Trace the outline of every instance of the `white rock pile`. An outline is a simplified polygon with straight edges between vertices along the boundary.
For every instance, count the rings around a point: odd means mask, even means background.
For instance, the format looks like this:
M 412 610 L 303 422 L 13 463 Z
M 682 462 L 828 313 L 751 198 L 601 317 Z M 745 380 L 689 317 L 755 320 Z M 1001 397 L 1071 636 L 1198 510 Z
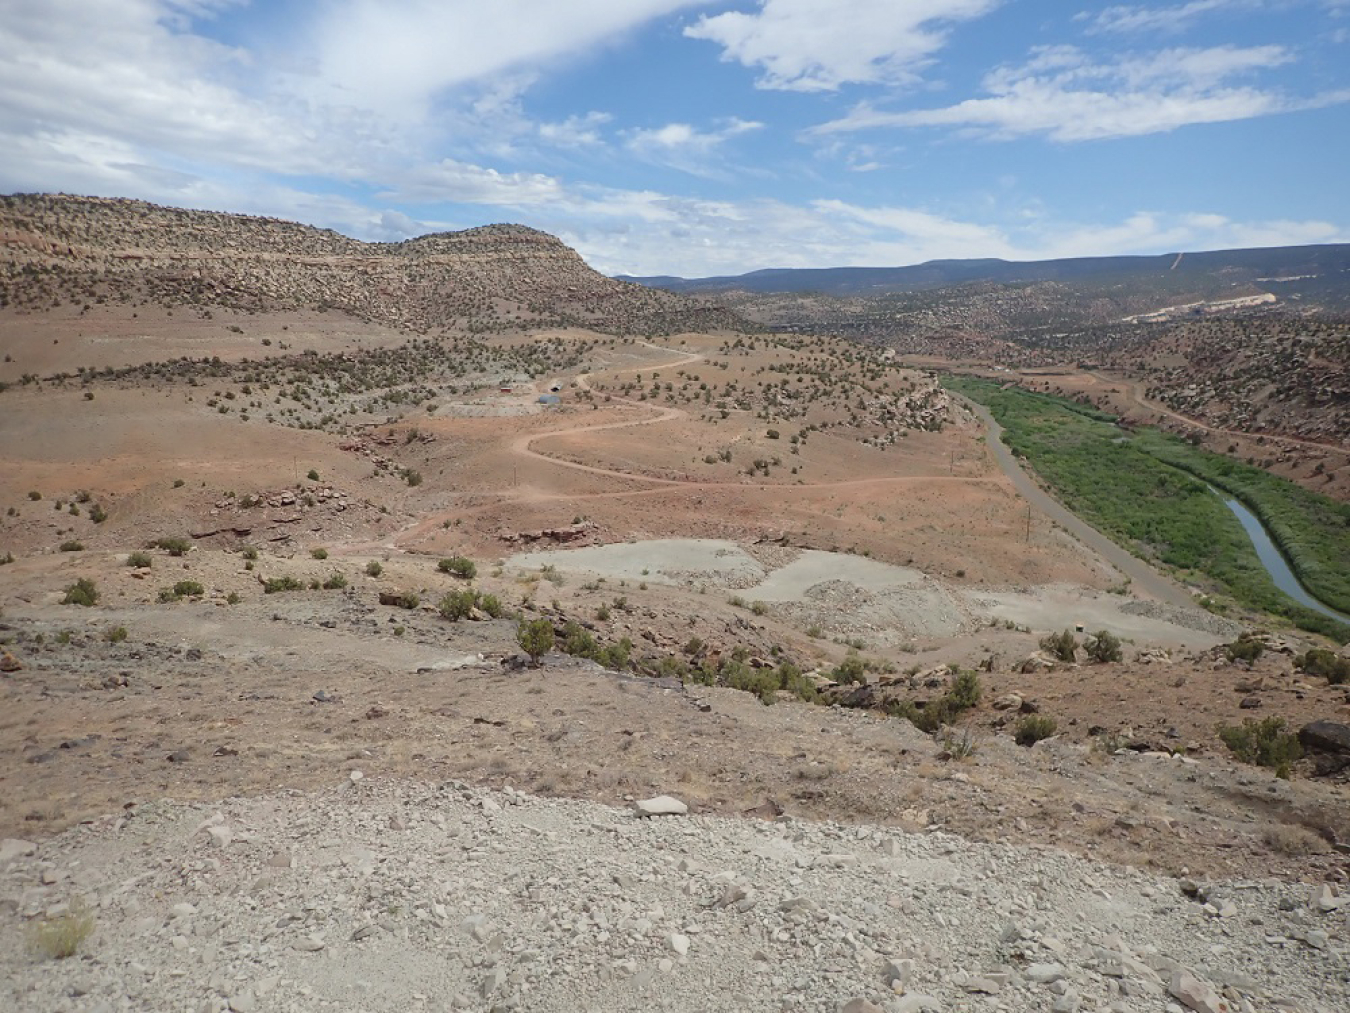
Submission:
M 892 829 L 790 820 L 766 822 L 683 815 L 664 798 L 661 815 L 501 791 L 347 778 L 332 790 L 229 800 L 216 806 L 153 803 L 46 841 L 0 843 L 0 1009 L 17 1013 L 215 1013 L 520 1011 L 812 1011 L 816 1013 L 1011 1013 L 1015 1011 L 1167 1013 L 1350 1011 L 1349 905 L 1335 886 L 1253 882 L 1190 883 L 1076 859 L 1051 850 L 979 845 L 940 833 L 905 835 Z M 74 957 L 58 960 L 35 951 L 35 932 L 74 911 L 92 914 L 95 929 Z

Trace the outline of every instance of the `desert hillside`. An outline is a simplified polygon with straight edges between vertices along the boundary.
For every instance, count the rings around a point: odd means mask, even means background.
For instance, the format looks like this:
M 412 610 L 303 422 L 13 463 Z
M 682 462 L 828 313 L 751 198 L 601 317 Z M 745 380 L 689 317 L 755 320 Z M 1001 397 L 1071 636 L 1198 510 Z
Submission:
M 601 278 L 555 238 L 510 225 L 380 246 L 285 222 L 79 198 L 14 196 L 3 201 L 0 434 L 0 1007 L 35 1013 L 388 1009 L 954 1011 L 1337 1012 L 1347 998 L 1346 857 L 1350 852 L 1350 624 L 1286 604 L 1223 503 L 1157 458 L 1203 449 L 1084 404 L 1161 396 L 1087 367 L 961 379 L 881 344 L 816 333 L 755 333 L 698 302 Z M 1341 503 L 1274 478 L 1262 501 L 1296 505 L 1311 584 L 1339 603 L 1346 594 Z M 658 797 L 668 816 L 643 821 L 632 805 Z
M 668 333 L 700 327 L 740 326 L 736 317 L 693 300 L 605 278 L 556 238 L 523 226 L 497 225 L 425 236 L 398 243 L 363 243 L 330 231 L 274 219 L 163 207 L 138 201 L 61 195 L 17 195 L 0 198 L 0 246 L 4 249 L 0 304 L 28 312 L 107 303 L 264 311 L 337 310 L 366 321 L 418 330 L 458 328 L 474 331 L 581 324 L 616 333 Z

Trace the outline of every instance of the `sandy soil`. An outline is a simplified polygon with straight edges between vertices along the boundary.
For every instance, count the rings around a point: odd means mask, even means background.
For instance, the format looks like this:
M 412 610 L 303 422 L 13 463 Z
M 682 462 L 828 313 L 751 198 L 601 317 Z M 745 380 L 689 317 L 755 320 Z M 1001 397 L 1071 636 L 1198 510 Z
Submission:
M 1287 784 L 1227 762 L 1214 727 L 1252 715 L 1240 702 L 1257 696 L 1256 716 L 1347 719 L 1345 692 L 1295 677 L 1287 654 L 1266 659 L 1252 672 L 1201 653 L 1219 639 L 1115 593 L 1122 572 L 1025 501 L 990 456 L 979 421 L 957 412 L 937 431 L 895 430 L 874 408 L 932 381 L 911 370 L 853 378 L 873 393 L 832 400 L 822 376 L 854 377 L 828 348 L 733 347 L 724 335 L 686 335 L 658 346 L 566 331 L 559 340 L 594 343 L 585 361 L 567 371 L 547 369 L 512 391 L 440 381 L 426 406 L 390 401 L 375 425 L 302 429 L 239 418 L 240 399 L 292 405 L 280 376 L 202 375 L 196 385 L 148 380 L 46 381 L 0 393 L 0 558 L 1 635 L 20 668 L 0 677 L 0 832 L 32 836 L 150 796 L 209 797 L 324 781 L 355 756 L 372 772 L 424 778 L 454 776 L 608 800 L 672 781 L 717 812 L 774 811 L 948 827 L 976 836 L 1009 834 L 1137 863 L 1327 870 L 1325 837 L 1344 839 L 1345 786 L 1309 781 Z M 653 655 L 677 655 L 688 640 L 828 671 L 854 642 L 875 662 L 922 675 L 952 664 L 981 668 L 986 700 L 968 719 L 981 744 L 968 765 L 938 760 L 942 747 L 900 720 L 798 704 L 764 707 L 748 694 L 629 679 L 554 655 L 540 672 L 502 668 L 515 648 L 511 621 L 446 623 L 431 606 L 458 582 L 436 570 L 436 559 L 462 552 L 479 563 L 477 586 L 529 614 L 589 622 L 604 639 L 626 637 Z M 102 320 L 1 320 L 14 344 L 13 378 L 35 369 L 75 370 L 96 347 L 120 364 L 184 355 L 256 356 L 264 322 L 200 321 L 200 333 L 170 319 Z M 1042 634 L 1078 622 L 1127 636 L 1127 662 L 1026 675 L 1019 668 Z M 347 353 L 393 339 L 348 321 L 297 317 L 267 321 L 273 341 Z M 1014 714 L 993 705 L 1014 691 L 1059 720 L 1064 742 L 1020 750 L 1005 733 Z M 1093 748 L 1106 739 L 1190 747 L 1204 768 Z M 787 422 L 763 401 L 771 378 L 823 392 Z M 127 553 L 163 536 L 189 538 L 195 549 L 181 558 L 156 549 L 149 570 L 126 566 Z M 328 581 L 337 571 L 347 587 L 265 595 L 259 578 Z M 537 533 L 587 519 L 584 547 L 563 549 Z M 97 607 L 61 605 L 64 588 L 83 576 L 98 583 Z M 1315 828 L 1290 857 L 1263 835 L 1293 824 Z M 160 603 L 160 593 L 185 579 L 203 584 L 201 598 Z M 411 611 L 379 605 L 380 592 L 417 592 L 423 607 Z M 564 391 L 560 409 L 538 410 L 536 394 L 556 384 Z M 675 387 L 640 400 L 636 374 Z M 488 347 L 522 348 L 529 336 L 492 337 Z M 1171 662 L 1136 660 L 1151 648 L 1172 649 Z M 730 600 L 764 601 L 762 616 Z M 556 559 L 558 583 L 538 570 Z

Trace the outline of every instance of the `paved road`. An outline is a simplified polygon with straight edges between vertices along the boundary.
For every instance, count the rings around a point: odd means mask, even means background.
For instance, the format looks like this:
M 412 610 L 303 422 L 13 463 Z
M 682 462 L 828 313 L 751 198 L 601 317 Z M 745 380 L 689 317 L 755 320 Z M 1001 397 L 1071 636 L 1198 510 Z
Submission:
M 968 399 L 961 398 L 985 424 L 988 432 L 988 443 L 994 458 L 1019 493 L 1031 504 L 1108 561 L 1131 580 L 1131 589 L 1170 604 L 1186 607 L 1195 607 L 1195 600 L 1185 589 L 1124 549 L 1085 522 L 1043 490 L 1022 467 L 1001 439 L 1002 430 L 985 407 Z

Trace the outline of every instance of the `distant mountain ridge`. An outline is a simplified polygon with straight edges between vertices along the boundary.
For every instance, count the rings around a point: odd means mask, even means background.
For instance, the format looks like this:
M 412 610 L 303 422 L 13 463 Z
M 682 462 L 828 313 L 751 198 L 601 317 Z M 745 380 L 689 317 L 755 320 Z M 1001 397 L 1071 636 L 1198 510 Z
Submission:
M 416 330 L 438 328 L 486 331 L 523 327 L 576 326 L 617 333 L 668 333 L 687 330 L 745 329 L 745 322 L 725 309 L 704 305 L 700 300 L 610 279 L 595 271 L 561 240 L 526 226 L 499 224 L 422 236 L 396 243 L 366 243 L 334 232 L 280 219 L 164 207 L 137 200 L 45 194 L 0 195 L 0 306 L 19 312 L 39 312 L 66 303 L 147 301 L 164 305 L 220 306 L 245 310 L 337 309 L 359 318 Z
M 706 294 L 736 291 L 762 294 L 815 293 L 836 296 L 872 296 L 920 291 L 979 282 L 1010 285 L 1044 282 L 1078 282 L 1114 278 L 1138 281 L 1165 278 L 1172 289 L 1181 278 L 1220 278 L 1234 285 L 1314 275 L 1324 278 L 1334 276 L 1350 287 L 1350 243 L 1177 253 L 1154 256 L 1117 256 L 1014 262 L 997 259 L 937 260 L 911 266 L 891 267 L 842 267 L 811 269 L 765 269 L 737 276 L 699 278 L 618 276 L 622 280 L 672 292 Z

